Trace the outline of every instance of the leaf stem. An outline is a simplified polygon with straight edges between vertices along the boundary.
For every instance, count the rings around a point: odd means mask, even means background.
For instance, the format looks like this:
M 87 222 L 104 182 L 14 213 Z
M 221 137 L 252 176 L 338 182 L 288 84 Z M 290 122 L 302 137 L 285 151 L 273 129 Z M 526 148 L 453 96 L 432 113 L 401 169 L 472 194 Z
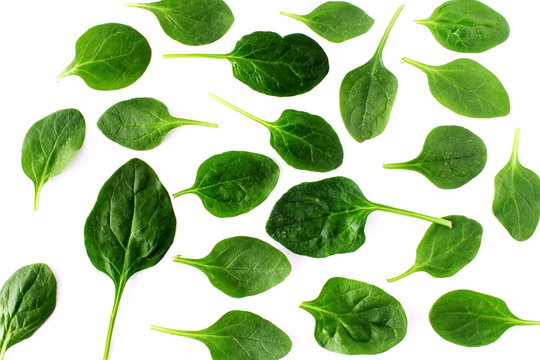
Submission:
M 216 128 L 220 127 L 217 124 L 213 123 L 199 121 L 181 118 L 173 118 L 175 124 L 180 126 L 185 125 L 196 125 L 208 127 Z
M 271 126 L 273 126 L 268 122 L 263 120 L 251 114 L 244 110 L 225 100 L 212 93 L 208 92 L 208 96 L 213 99 L 235 111 L 249 118 L 266 127 Z
M 173 258 L 173 260 L 174 262 L 195 266 L 199 265 L 198 261 L 195 259 L 193 259 L 185 258 L 179 255 L 178 255 Z
M 519 319 L 519 321 L 517 323 L 520 325 L 540 325 L 540 321 L 532 321 Z
M 59 81 L 68 76 L 72 75 L 73 72 L 75 72 L 76 68 L 73 67 L 73 64 L 71 64 L 57 76 L 57 80 Z
M 417 269 L 415 265 L 413 265 L 413 266 L 402 274 L 392 278 L 387 279 L 388 282 L 394 282 L 403 278 L 417 271 Z
M 410 169 L 414 165 L 411 161 L 407 161 L 409 162 L 395 163 L 383 164 L 383 168 L 386 169 L 399 169 L 401 170 L 406 169 Z
M 300 20 L 302 21 L 304 17 L 300 15 L 290 13 L 282 11 L 280 11 L 280 14 L 294 19 L 296 20 Z
M 39 209 L 40 193 L 43 186 L 44 185 L 40 183 L 40 184 L 35 185 L 34 205 L 34 210 L 38 210 Z
M 404 7 L 404 5 L 402 5 L 398 7 L 398 8 L 391 21 L 386 29 L 380 42 L 375 53 L 375 58 L 377 58 L 381 57 L 383 51 L 389 37 L 390 33 L 396 22 Z
M 416 61 L 413 60 L 406 57 L 405 57 L 401 59 L 403 60 L 402 61 L 406 63 L 414 66 L 423 71 L 427 70 L 431 67 L 423 63 Z
M 194 190 L 190 188 L 191 189 L 186 189 L 173 194 L 173 198 L 176 198 L 182 195 L 187 194 L 194 193 Z
M 188 331 L 184 331 L 173 329 L 158 326 L 154 325 L 151 325 L 151 330 L 159 331 L 165 333 L 173 335 L 188 337 L 192 338 L 196 337 L 195 332 Z
M 452 228 L 452 222 L 446 219 L 439 218 L 426 215 L 410 211 L 392 207 L 384 205 L 378 204 L 374 204 L 376 210 L 379 210 L 387 212 L 411 217 L 427 221 L 451 228 Z
M 109 356 L 110 349 L 111 343 L 115 322 L 119 307 L 121 299 L 125 286 L 125 282 L 121 281 L 117 287 L 115 295 L 114 303 L 110 317 L 109 327 L 108 330 L 105 347 L 104 353 L 103 360 L 107 360 Z
M 519 145 L 520 130 L 518 127 L 516 130 L 515 128 L 513 147 L 511 156 L 511 160 L 515 163 L 519 163 L 518 151 Z
M 164 54 L 163 57 L 164 59 L 181 58 L 201 58 L 220 59 L 226 59 L 227 57 L 226 55 L 220 54 Z

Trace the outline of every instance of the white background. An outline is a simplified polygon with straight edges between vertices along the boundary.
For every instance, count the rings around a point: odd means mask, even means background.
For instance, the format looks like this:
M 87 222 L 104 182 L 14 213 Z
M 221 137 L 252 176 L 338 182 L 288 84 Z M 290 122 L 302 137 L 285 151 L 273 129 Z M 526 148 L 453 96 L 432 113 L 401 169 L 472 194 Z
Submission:
M 205 211 L 197 196 L 189 195 L 173 200 L 178 223 L 175 242 L 161 264 L 135 275 L 128 283 L 118 315 L 110 359 L 208 360 L 210 356 L 204 345 L 196 341 L 151 331 L 150 324 L 186 330 L 204 329 L 230 309 L 250 310 L 270 320 L 291 336 L 294 346 L 287 359 L 345 359 L 344 355 L 332 353 L 318 346 L 313 336 L 314 319 L 298 307 L 301 301 L 314 299 L 327 279 L 338 276 L 361 280 L 381 287 L 401 301 L 408 315 L 409 327 L 406 339 L 377 359 L 508 359 L 537 359 L 540 352 L 540 327 L 521 327 L 508 330 L 497 343 L 481 348 L 464 348 L 445 341 L 432 330 L 426 316 L 433 302 L 445 292 L 464 287 L 503 298 L 518 317 L 540 321 L 540 230 L 528 241 L 519 244 L 510 237 L 492 214 L 493 178 L 510 156 L 514 128 L 522 127 L 520 155 L 523 164 L 540 173 L 538 111 L 540 70 L 537 51 L 539 3 L 534 1 L 519 2 L 506 8 L 507 0 L 485 1 L 505 15 L 511 26 L 510 40 L 486 53 L 469 55 L 454 53 L 437 44 L 427 29 L 412 22 L 429 16 L 440 1 L 353 0 L 377 21 L 367 34 L 341 44 L 328 43 L 300 23 L 280 15 L 279 11 L 306 13 L 323 1 L 251 1 L 227 0 L 237 19 L 225 37 L 213 44 L 196 48 L 183 45 L 165 36 L 152 13 L 124 6 L 121 0 L 4 1 L 0 14 L 1 54 L 0 61 L 1 122 L 0 149 L 2 160 L 0 195 L 0 284 L 21 266 L 39 261 L 49 264 L 60 281 L 56 312 L 34 336 L 9 350 L 6 359 L 101 359 L 114 292 L 112 280 L 92 267 L 84 249 L 83 226 L 102 185 L 116 169 L 134 156 L 149 162 L 171 193 L 192 186 L 198 165 L 212 155 L 229 150 L 247 150 L 270 155 L 282 168 L 280 181 L 268 200 L 252 212 L 235 218 L 217 219 Z M 423 221 L 380 212 L 370 215 L 366 229 L 367 241 L 357 252 L 323 259 L 302 258 L 287 251 L 265 234 L 264 226 L 272 206 L 288 188 L 303 181 L 313 181 L 340 174 L 355 179 L 369 200 L 436 216 L 459 214 L 474 218 L 484 226 L 483 243 L 476 260 L 452 278 L 438 280 L 420 272 L 390 285 L 385 279 L 402 273 L 414 262 L 415 248 L 429 224 Z M 310 93 L 291 98 L 275 98 L 256 93 L 233 77 L 228 61 L 205 59 L 163 59 L 161 54 L 197 52 L 228 53 L 241 36 L 259 30 L 273 30 L 283 35 L 302 31 L 317 40 L 329 54 L 331 69 L 325 80 Z M 192 258 L 205 256 L 218 240 L 237 235 L 257 236 L 284 251 L 294 266 L 289 279 L 264 294 L 235 300 L 216 290 L 199 270 L 170 261 L 176 253 Z M 56 76 L 72 61 L 76 39 L 92 26 L 110 21 L 131 25 L 147 37 L 154 52 L 148 71 L 133 85 L 120 91 L 100 92 L 88 88 L 79 77 L 69 77 L 57 83 Z M 400 88 L 390 122 L 384 134 L 362 144 L 355 143 L 342 125 L 338 105 L 338 88 L 345 74 L 369 60 L 392 15 L 402 1 L 407 4 L 390 37 L 384 56 L 387 67 L 399 78 Z M 269 145 L 269 135 L 263 127 L 206 97 L 208 90 L 268 121 L 276 120 L 283 109 L 292 108 L 321 115 L 336 128 L 345 149 L 345 162 L 338 170 L 325 174 L 299 171 L 286 166 Z M 496 119 L 471 119 L 459 116 L 438 104 L 430 95 L 424 74 L 399 60 L 404 56 L 430 64 L 442 64 L 463 56 L 474 58 L 496 74 L 505 85 L 513 102 L 510 116 Z M 381 169 L 383 163 L 410 160 L 418 153 L 428 132 L 437 125 L 463 125 L 485 140 L 489 156 L 485 170 L 471 182 L 458 190 L 440 190 L 416 172 Z M 75 106 L 86 116 L 87 134 L 84 146 L 65 172 L 44 185 L 40 211 L 33 212 L 33 186 L 20 167 L 20 151 L 25 132 L 36 121 L 57 110 Z M 138 153 L 107 140 L 94 125 L 101 114 L 116 102 L 140 96 L 154 97 L 166 103 L 174 116 L 219 123 L 220 128 L 184 127 L 173 131 L 158 149 Z

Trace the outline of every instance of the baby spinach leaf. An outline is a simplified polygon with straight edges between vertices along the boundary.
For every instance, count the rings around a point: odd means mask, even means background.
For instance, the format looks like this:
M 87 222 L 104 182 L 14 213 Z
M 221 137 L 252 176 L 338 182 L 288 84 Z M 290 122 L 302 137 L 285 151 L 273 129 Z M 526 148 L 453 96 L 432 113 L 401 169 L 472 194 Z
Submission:
M 54 275 L 48 266 L 45 264 L 39 263 L 25 266 L 17 270 L 6 282 L 0 291 L 0 359 L 3 360 L 6 351 L 12 346 L 32 336 L 45 322 L 54 311 L 56 304 L 57 281 Z
M 451 277 L 472 261 L 478 252 L 480 247 L 483 230 L 482 226 L 476 221 L 463 216 L 452 215 L 443 218 L 452 221 L 452 228 L 448 228 L 437 224 L 433 224 L 428 228 L 417 249 L 415 264 L 403 274 L 387 280 L 390 282 L 396 281 L 405 277 L 415 272 L 424 271 L 437 278 Z
M 458 114 L 474 118 L 489 118 L 505 116 L 510 113 L 510 100 L 504 87 L 497 77 L 487 69 L 478 63 L 470 59 L 458 59 L 447 64 L 439 66 L 428 65 L 403 57 L 403 61 L 416 67 L 427 75 L 429 85 L 431 93 L 439 103 Z
M 239 236 L 220 241 L 207 256 L 201 259 L 192 259 L 176 256 L 174 261 L 193 266 L 204 272 L 214 286 L 229 296 L 237 298 L 255 295 L 266 291 L 280 283 L 288 276 L 291 270 L 290 262 L 284 254 L 272 246 L 263 241 L 251 237 Z
M 168 133 L 175 128 L 185 125 L 198 125 L 212 127 L 218 127 L 215 124 L 179 118 L 171 116 L 167 107 L 161 102 L 152 98 L 135 98 L 129 100 L 123 101 L 116 104 L 109 108 L 99 119 L 97 124 L 102 133 L 111 140 L 121 145 L 134 150 L 147 150 L 152 149 L 160 145 Z
M 534 233 L 538 225 L 540 217 L 540 178 L 536 173 L 525 167 L 520 163 L 518 155 L 519 135 L 520 130 L 516 128 L 513 149 L 510 159 L 503 169 L 495 176 L 495 193 L 492 208 L 494 214 L 501 223 L 515 240 L 522 241 L 529 239 Z
M 151 167 L 141 160 L 133 159 L 122 166 L 109 178 L 100 191 L 96 202 L 87 219 L 84 230 L 85 245 L 88 256 L 94 266 L 113 280 L 115 287 L 115 298 L 110 320 L 103 360 L 108 359 L 114 326 L 123 291 L 128 280 L 135 273 L 153 266 L 161 260 L 173 242 L 176 226 L 176 219 L 168 193 Z
M 430 17 L 424 20 L 419 20 L 415 22 L 424 25 L 428 27 L 435 38 L 441 45 L 450 50 L 465 53 L 479 53 L 492 48 L 502 43 L 508 38 L 510 31 L 509 26 L 504 17 L 486 5 L 476 0 L 451 0 L 444 3 L 436 9 Z
M 174 40 L 187 45 L 200 45 L 209 44 L 219 39 L 227 32 L 234 22 L 234 17 L 232 12 L 225 2 L 221 0 L 161 0 L 161 1 L 149 3 L 131 3 L 125 5 L 147 10 L 153 13 L 157 18 L 165 33 Z
M 448 341 L 462 346 L 473 347 L 483 346 L 493 343 L 508 329 L 517 325 L 540 325 L 540 322 L 523 320 L 512 314 L 504 301 L 496 297 L 468 290 L 456 290 L 445 294 L 436 301 L 430 311 L 429 318 L 432 327 L 441 337 Z
M 243 110 L 211 93 L 210 97 L 266 127 L 270 132 L 270 141 L 271 145 L 285 161 L 289 165 L 297 169 L 321 172 L 327 172 L 337 168 L 343 163 L 343 149 L 338 136 L 329 123 L 319 116 L 296 110 L 285 110 L 276 122 L 267 122 Z
M 352 252 L 358 249 L 365 241 L 364 229 L 367 218 L 371 212 L 378 210 L 413 217 L 451 227 L 451 221 L 374 203 L 366 199 L 357 185 L 351 179 L 343 177 L 334 177 L 315 182 L 306 182 L 293 187 L 282 196 L 275 205 L 266 224 L 266 231 L 273 238 L 294 253 L 314 257 L 325 257 L 336 254 Z
M 77 109 L 65 109 L 53 113 L 33 124 L 27 133 L 24 139 L 22 149 L 22 167 L 25 174 L 31 179 L 34 184 L 35 193 L 34 202 L 34 210 L 38 209 L 41 189 L 48 180 L 64 171 L 68 164 L 75 154 L 83 145 L 85 134 L 85 121 L 83 116 Z
M 394 16 L 386 30 L 373 57 L 365 64 L 349 72 L 342 81 L 339 94 L 341 116 L 349 133 L 356 141 L 361 142 L 371 139 L 382 133 L 387 126 L 398 89 L 398 80 L 384 65 L 382 55 L 390 33 L 404 6 L 400 6 Z
M 319 35 L 329 41 L 336 43 L 340 43 L 363 34 L 370 30 L 375 21 L 361 9 L 354 5 L 344 1 L 330 1 L 321 5 L 307 15 L 300 15 L 283 12 L 281 14 L 302 22 Z
M 199 196 L 205 208 L 213 215 L 217 217 L 234 217 L 249 212 L 263 202 L 269 195 L 277 183 L 279 176 L 279 167 L 272 159 L 260 154 L 241 151 L 230 151 L 210 157 L 202 163 L 198 169 L 194 185 L 190 188 L 173 194 L 175 198 L 185 194 L 194 194 Z
M 324 79 L 330 69 L 327 56 L 323 49 L 314 40 L 303 34 L 292 34 L 282 37 L 278 34 L 273 32 L 263 32 L 259 31 L 242 37 L 237 43 L 233 51 L 227 54 L 166 54 L 163 58 L 200 58 L 223 59 L 229 60 L 233 68 L 233 74 L 236 78 L 256 91 L 269 95 L 282 97 L 298 95 L 310 91 Z
M 455 189 L 463 186 L 479 174 L 483 169 L 487 160 L 487 149 L 482 139 L 469 130 L 459 126 L 439 126 L 432 130 L 427 136 L 421 153 L 414 159 L 403 163 L 385 164 L 383 167 L 387 169 L 399 169 L 416 171 L 423 175 L 436 186 L 443 189 Z
M 58 80 L 71 75 L 76 75 L 81 77 L 89 87 L 98 90 L 116 90 L 129 86 L 142 76 L 149 64 L 151 57 L 151 48 L 144 36 L 130 26 L 116 23 L 108 23 L 95 26 L 86 31 L 76 42 L 76 53 L 74 61 L 58 76 Z
M 397 300 L 380 288 L 363 282 L 342 278 L 332 278 L 327 281 L 318 297 L 312 301 L 302 302 L 300 307 L 310 313 L 316 320 L 315 337 L 319 345 L 328 350 L 348 355 L 377 354 L 384 352 L 396 345 L 404 338 L 407 330 L 407 318 L 403 308 Z
M 216 323 L 205 329 L 197 331 L 183 331 L 170 329 L 152 325 L 153 330 L 194 339 L 200 341 L 206 345 L 210 351 L 213 360 L 275 360 L 283 358 L 292 349 L 292 342 L 286 334 L 269 321 L 253 313 L 244 311 L 230 311 L 221 317 Z

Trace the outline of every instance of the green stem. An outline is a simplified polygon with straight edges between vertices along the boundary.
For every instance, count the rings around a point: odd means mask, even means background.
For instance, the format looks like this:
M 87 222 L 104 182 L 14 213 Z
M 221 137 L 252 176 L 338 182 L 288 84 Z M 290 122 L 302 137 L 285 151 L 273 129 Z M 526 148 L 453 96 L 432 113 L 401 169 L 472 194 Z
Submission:
M 387 279 L 388 282 L 394 282 L 403 278 L 417 271 L 417 269 L 415 265 L 414 264 L 411 268 L 402 274 L 398 276 L 391 278 Z
M 290 13 L 282 11 L 281 10 L 280 14 L 291 18 L 297 20 L 303 21 L 304 19 L 304 17 L 300 15 Z
M 193 338 L 196 337 L 196 332 L 186 331 L 177 330 L 158 326 L 154 325 L 151 325 L 151 329 L 157 331 L 158 331 L 169 334 L 174 335 L 180 336 Z
M 199 262 L 195 259 L 193 259 L 185 258 L 179 255 L 178 255 L 173 258 L 174 263 L 175 262 L 180 263 L 188 265 L 197 266 L 199 265 Z
M 39 184 L 35 186 L 34 206 L 34 210 L 38 210 L 39 208 L 40 194 L 43 184 Z
M 514 163 L 519 163 L 518 153 L 519 141 L 520 133 L 520 129 L 518 128 L 515 130 L 514 137 L 513 147 L 512 151 L 511 158 Z
M 376 58 L 379 58 L 381 56 L 388 39 L 391 31 L 395 24 L 404 7 L 404 5 L 400 5 L 393 17 L 384 34 L 377 48 L 375 55 Z
M 4 360 L 4 356 L 7 350 L 7 344 L 9 341 L 9 335 L 7 335 L 7 336 L 4 340 L 2 344 L 2 347 L 0 351 L 0 360 Z
M 194 190 L 190 188 L 191 189 L 186 189 L 173 194 L 173 198 L 176 198 L 182 195 L 187 194 L 194 193 Z
M 402 57 L 402 61 L 406 63 L 414 66 L 419 69 L 423 71 L 426 71 L 432 68 L 432 67 L 426 64 L 404 57 L 403 59 Z
M 70 64 L 68 67 L 57 76 L 57 80 L 59 81 L 66 77 L 71 75 L 75 72 L 76 68 L 73 67 L 73 64 Z
M 164 54 L 163 57 L 164 59 L 181 58 L 201 58 L 220 59 L 226 59 L 227 57 L 226 55 L 220 54 Z
M 451 228 L 452 228 L 452 222 L 448 220 L 440 218 L 430 216 L 410 211 L 392 207 L 384 205 L 378 204 L 374 204 L 375 209 L 387 212 L 411 217 L 427 221 Z
M 535 321 L 523 320 L 519 319 L 517 322 L 518 325 L 540 325 L 540 321 Z
M 108 360 L 110 350 L 112 337 L 116 318 L 118 311 L 122 294 L 124 290 L 125 286 L 125 282 L 121 281 L 118 286 L 116 290 L 113 308 L 112 308 L 106 341 L 104 353 L 103 360 Z
M 407 161 L 409 162 L 395 163 L 383 164 L 383 168 L 386 169 L 399 169 L 401 170 L 408 169 L 412 168 L 414 164 L 412 161 Z
M 218 128 L 217 124 L 199 121 L 187 119 L 179 118 L 173 118 L 173 123 L 179 126 L 188 125 L 194 125 L 203 126 L 207 127 Z
M 240 108 L 225 100 L 212 93 L 208 93 L 209 97 L 213 99 L 235 111 L 249 118 L 266 127 L 271 126 L 272 126 L 272 124 L 257 117 Z

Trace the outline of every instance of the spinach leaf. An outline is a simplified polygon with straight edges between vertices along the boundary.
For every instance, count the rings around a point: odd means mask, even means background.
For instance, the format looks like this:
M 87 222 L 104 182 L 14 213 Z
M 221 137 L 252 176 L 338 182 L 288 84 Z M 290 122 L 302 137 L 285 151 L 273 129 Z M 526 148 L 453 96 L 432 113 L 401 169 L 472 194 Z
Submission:
M 153 330 L 194 339 L 203 342 L 209 349 L 213 360 L 277 360 L 288 354 L 292 346 L 292 342 L 286 334 L 269 321 L 253 313 L 244 311 L 230 311 L 221 317 L 216 323 L 205 329 L 197 331 L 183 331 L 170 329 L 152 325 Z
M 343 177 L 335 177 L 315 182 L 306 182 L 293 187 L 282 196 L 275 205 L 266 224 L 266 231 L 273 238 L 294 253 L 314 257 L 325 257 L 336 254 L 352 252 L 358 249 L 365 241 L 364 229 L 367 218 L 371 212 L 378 210 L 417 218 L 436 223 L 448 227 L 452 226 L 451 221 L 433 217 L 374 203 L 366 199 L 357 185 L 351 179 Z
M 344 1 L 330 1 L 321 5 L 307 15 L 300 15 L 283 12 L 281 14 L 302 22 L 308 26 L 312 30 L 325 39 L 335 43 L 340 43 L 356 37 L 368 32 L 374 23 L 373 19 L 361 9 L 354 5 Z
M 371 139 L 382 133 L 387 126 L 398 89 L 398 79 L 384 66 L 382 54 L 390 33 L 404 6 L 400 6 L 394 16 L 386 30 L 373 57 L 365 64 L 349 72 L 342 81 L 339 93 L 339 98 L 341 115 L 348 132 L 356 141 L 361 142 Z
M 280 283 L 288 276 L 291 270 L 291 266 L 286 256 L 280 251 L 263 241 L 251 237 L 239 236 L 220 241 L 206 257 L 199 259 L 192 259 L 176 256 L 173 261 L 193 266 L 204 272 L 214 286 L 229 296 L 237 298 L 255 295 L 266 291 Z
M 174 40 L 187 45 L 199 45 L 210 44 L 221 38 L 230 28 L 234 21 L 233 13 L 224 1 L 220 0 L 162 0 L 157 2 L 147 3 L 131 3 L 125 5 L 147 10 L 153 13 L 157 18 L 165 33 Z
M 109 108 L 99 119 L 97 125 L 101 132 L 111 140 L 121 145 L 134 150 L 147 150 L 152 149 L 160 145 L 168 133 L 175 128 L 185 125 L 198 125 L 212 127 L 217 127 L 217 125 L 209 123 L 179 118 L 171 116 L 167 107 L 161 102 L 152 98 L 136 98 L 124 101 L 116 104 Z
M 6 352 L 10 347 L 32 336 L 54 311 L 56 304 L 56 298 L 57 284 L 55 276 L 46 264 L 37 263 L 25 266 L 17 270 L 6 282 L 0 291 L 0 360 L 3 360 Z
M 129 86 L 142 76 L 149 64 L 151 57 L 151 48 L 144 36 L 130 26 L 116 23 L 108 23 L 95 26 L 86 31 L 76 42 L 76 53 L 74 61 L 58 76 L 58 80 L 71 75 L 76 75 L 81 77 L 89 87 L 98 90 L 116 90 Z
M 428 228 L 419 245 L 416 252 L 416 260 L 414 265 L 404 273 L 388 280 L 390 282 L 396 281 L 405 277 L 415 272 L 424 271 L 437 278 L 451 277 L 473 260 L 480 248 L 483 229 L 481 225 L 474 220 L 463 216 L 452 215 L 443 218 L 452 221 L 452 228 L 448 228 L 437 224 L 433 224 Z
M 486 5 L 476 0 L 451 0 L 444 3 L 436 9 L 430 17 L 424 20 L 419 20 L 415 22 L 424 25 L 428 27 L 435 38 L 441 45 L 450 50 L 465 53 L 479 53 L 492 48 L 502 43 L 508 38 L 510 31 L 509 26 L 504 17 Z
M 33 124 L 27 133 L 24 139 L 22 149 L 22 167 L 25 174 L 31 179 L 34 184 L 35 193 L 34 200 L 34 210 L 38 209 L 41 190 L 45 183 L 51 178 L 62 173 L 77 151 L 81 148 L 84 141 L 85 133 L 85 121 L 83 116 L 77 109 L 65 109 L 53 113 Z
M 496 297 L 468 290 L 456 290 L 445 294 L 436 301 L 430 311 L 429 318 L 432 327 L 441 337 L 448 341 L 462 346 L 475 347 L 487 345 L 494 342 L 508 329 L 517 325 L 540 325 L 540 322 L 523 320 L 512 314 L 504 301 Z
M 487 160 L 487 149 L 482 139 L 469 130 L 459 126 L 439 126 L 432 130 L 427 136 L 421 153 L 414 159 L 403 163 L 385 164 L 383 167 L 387 169 L 399 169 L 416 171 L 423 175 L 436 186 L 443 189 L 455 189 L 464 185 L 477 176 L 483 169 Z
M 494 214 L 501 223 L 515 240 L 522 241 L 529 239 L 534 233 L 538 225 L 540 217 L 540 177 L 534 172 L 520 164 L 518 155 L 519 135 L 520 131 L 516 128 L 514 139 L 514 143 L 512 153 L 510 159 L 503 169 L 495 176 L 495 193 L 492 208 Z
M 488 118 L 506 116 L 510 111 L 510 100 L 504 87 L 497 77 L 487 69 L 478 63 L 470 59 L 458 59 L 447 64 L 439 66 L 428 65 L 403 57 L 403 61 L 416 67 L 427 75 L 429 85 L 431 93 L 439 103 L 458 114 L 474 118 Z
M 233 51 L 227 54 L 166 54 L 163 58 L 200 58 L 223 59 L 229 60 L 233 68 L 233 74 L 236 78 L 256 91 L 269 95 L 282 97 L 298 95 L 310 91 L 324 79 L 329 70 L 329 64 L 327 56 L 323 49 L 314 40 L 303 34 L 292 34 L 282 37 L 278 34 L 273 32 L 263 32 L 259 31 L 242 37 L 237 43 Z
M 321 172 L 327 172 L 337 168 L 343 163 L 343 149 L 338 136 L 329 123 L 319 116 L 296 110 L 285 110 L 276 122 L 267 122 L 210 93 L 210 97 L 266 127 L 270 132 L 270 141 L 271 145 L 285 161 L 289 165 L 297 169 Z
M 279 167 L 272 159 L 260 154 L 241 151 L 230 151 L 210 157 L 202 163 L 198 169 L 194 185 L 190 188 L 173 194 L 175 198 L 185 194 L 196 194 L 201 200 L 205 208 L 213 215 L 217 217 L 234 217 L 249 212 L 263 202 L 269 195 L 277 183 L 279 176 Z
M 123 291 L 128 280 L 135 273 L 153 266 L 161 260 L 173 242 L 176 226 L 176 219 L 168 193 L 151 167 L 141 160 L 133 159 L 122 166 L 109 178 L 100 191 L 96 202 L 87 219 L 84 230 L 85 246 L 89 259 L 96 268 L 110 277 L 115 284 L 115 298 L 110 320 L 103 360 L 108 359 L 113 330 Z
M 342 278 L 332 278 L 327 281 L 318 297 L 312 301 L 302 302 L 300 307 L 310 313 L 316 319 L 315 337 L 319 345 L 331 351 L 349 355 L 372 354 L 378 354 L 386 351 L 396 345 L 405 337 L 407 329 L 407 318 L 403 308 L 397 300 L 380 288 L 363 282 Z

